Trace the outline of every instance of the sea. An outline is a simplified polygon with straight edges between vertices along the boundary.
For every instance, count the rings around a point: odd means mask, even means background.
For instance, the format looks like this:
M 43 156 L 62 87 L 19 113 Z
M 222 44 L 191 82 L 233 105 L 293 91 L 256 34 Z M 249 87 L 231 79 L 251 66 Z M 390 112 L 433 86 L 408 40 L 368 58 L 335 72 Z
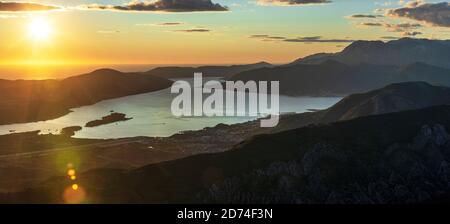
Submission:
M 59 118 L 45 121 L 15 124 L 5 125 L 0 125 L 0 135 L 22 132 L 35 131 L 40 131 L 40 134 L 59 134 L 62 128 L 72 126 L 83 126 L 82 130 L 76 132 L 74 138 L 106 139 L 143 136 L 154 137 L 167 137 L 184 131 L 195 130 L 200 130 L 207 127 L 213 127 L 219 124 L 232 124 L 241 123 L 257 119 L 262 116 L 267 116 L 267 114 L 260 114 L 256 117 L 252 116 L 245 116 L 209 117 L 205 116 L 197 117 L 179 117 L 172 115 L 171 106 L 172 100 L 178 95 L 171 93 L 170 88 L 153 92 L 101 101 L 93 105 L 79 107 L 70 109 L 72 112 Z M 301 113 L 313 110 L 320 110 L 325 109 L 333 105 L 339 101 L 342 97 L 296 97 L 279 95 L 280 114 L 289 113 Z M 84 127 L 87 122 L 98 119 L 111 113 L 112 112 L 124 113 L 128 117 L 133 119 L 125 121 L 112 123 L 95 127 Z M 113 68 L 123 71 L 142 71 L 149 70 L 152 66 L 131 66 L 125 67 L 103 66 Z M 55 76 L 47 72 L 48 78 L 54 78 L 58 79 L 66 77 L 71 75 Z M 212 79 L 221 80 L 220 77 L 204 79 L 205 82 Z M 17 76 L 18 79 L 33 79 L 28 77 Z M 193 82 L 192 78 L 187 78 L 183 81 Z M 77 70 L 78 74 L 83 73 L 83 69 Z M 89 70 L 84 70 L 84 72 L 89 72 L 92 68 Z M 219 108 L 225 110 L 227 108 Z

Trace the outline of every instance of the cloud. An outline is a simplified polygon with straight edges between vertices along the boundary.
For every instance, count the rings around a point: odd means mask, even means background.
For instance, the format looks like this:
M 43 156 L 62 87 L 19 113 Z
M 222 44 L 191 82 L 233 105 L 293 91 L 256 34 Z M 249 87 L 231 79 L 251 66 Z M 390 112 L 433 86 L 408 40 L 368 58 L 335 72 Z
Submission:
M 406 36 L 414 36 L 423 34 L 420 32 L 415 31 L 411 32 L 405 32 L 401 35 Z
M 399 23 L 401 24 L 396 24 L 392 25 L 391 23 L 391 27 L 392 26 L 400 28 L 410 29 L 413 28 L 418 28 L 422 27 L 422 25 L 415 23 Z
M 413 33 L 417 33 L 411 31 L 416 30 L 422 27 L 422 25 L 417 23 L 406 23 L 392 24 L 388 23 L 370 22 L 365 22 L 360 24 L 361 26 L 374 27 L 382 27 L 386 29 L 386 31 L 391 32 Z
M 266 38 L 276 40 L 282 40 L 286 39 L 286 37 L 276 36 L 270 36 Z
M 262 35 L 251 35 L 250 38 L 263 39 L 264 41 L 277 40 L 282 40 L 286 39 L 286 37 L 278 36 Z
M 250 38 L 265 38 L 270 36 L 268 35 L 261 35 L 257 34 L 259 35 L 251 35 Z
M 425 1 L 423 0 L 417 0 L 415 1 L 407 2 L 405 5 L 405 7 L 411 8 L 416 7 L 425 3 Z
M 282 41 L 289 42 L 293 42 L 310 43 L 347 43 L 354 42 L 354 40 L 346 39 L 322 39 L 322 37 L 320 36 L 313 36 L 309 37 L 302 37 L 291 39 L 286 39 Z
M 422 25 L 415 23 L 402 23 L 398 24 L 384 24 L 384 27 L 386 27 L 388 31 L 393 32 L 407 32 L 411 30 L 421 28 L 422 26 Z
M 380 23 L 366 22 L 365 23 L 361 23 L 360 25 L 365 26 L 384 26 L 382 25 L 384 24 Z
M 387 10 L 387 15 L 393 17 L 397 17 L 413 19 L 419 21 L 428 23 L 435 26 L 450 27 L 450 3 L 446 2 L 436 3 L 435 4 L 429 3 L 426 4 L 421 2 L 412 2 L 414 3 L 407 4 L 406 7 L 394 9 Z
M 144 23 L 136 24 L 136 26 L 177 26 L 185 24 L 186 23 L 180 22 L 164 22 L 160 23 Z
M 1 2 L 0 0 L 0 11 L 16 12 L 20 12 L 39 11 L 46 11 L 59 9 L 61 8 L 57 6 L 38 4 L 39 3 L 23 2 Z
M 298 39 L 311 41 L 318 40 L 322 38 L 321 36 L 312 36 L 308 37 L 300 37 L 296 39 Z
M 254 39 L 259 39 L 263 41 L 269 41 L 267 42 L 274 41 L 291 42 L 312 43 L 349 43 L 354 41 L 355 40 L 345 39 L 324 39 L 320 36 L 310 36 L 306 37 L 290 38 L 279 36 L 274 36 L 262 34 L 258 34 L 256 35 L 252 35 L 248 37 Z
M 385 36 L 381 37 L 381 39 L 394 40 L 400 39 L 398 38 L 400 37 L 390 36 Z
M 181 25 L 184 23 L 180 22 L 163 22 L 165 23 L 160 23 L 155 25 L 164 26 L 172 26 Z
M 191 29 L 181 30 L 177 30 L 174 32 L 179 32 L 194 33 L 202 33 L 209 32 L 212 30 L 201 28 L 195 28 Z
M 331 1 L 329 0 L 257 0 L 257 3 L 261 5 L 275 5 L 292 6 L 301 5 L 312 4 L 316 4 L 331 3 Z
M 132 11 L 169 12 L 185 12 L 208 11 L 228 11 L 228 7 L 215 3 L 210 0 L 164 0 L 146 1 L 142 1 L 135 0 L 123 5 L 105 5 L 97 4 L 83 5 L 79 8 L 90 9 L 106 10 L 125 11 Z
M 352 15 L 347 18 L 373 18 L 384 17 L 381 15 L 374 15 L 358 14 L 354 14 L 356 15 Z

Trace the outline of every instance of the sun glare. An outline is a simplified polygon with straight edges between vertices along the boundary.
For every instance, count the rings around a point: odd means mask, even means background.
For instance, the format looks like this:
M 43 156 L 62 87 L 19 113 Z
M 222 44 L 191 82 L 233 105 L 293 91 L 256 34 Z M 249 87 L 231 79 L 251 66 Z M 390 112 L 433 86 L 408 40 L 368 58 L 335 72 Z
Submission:
M 48 21 L 42 18 L 36 18 L 32 20 L 28 27 L 28 29 L 30 36 L 33 40 L 41 41 L 42 40 L 47 40 L 49 37 L 52 31 L 51 27 Z

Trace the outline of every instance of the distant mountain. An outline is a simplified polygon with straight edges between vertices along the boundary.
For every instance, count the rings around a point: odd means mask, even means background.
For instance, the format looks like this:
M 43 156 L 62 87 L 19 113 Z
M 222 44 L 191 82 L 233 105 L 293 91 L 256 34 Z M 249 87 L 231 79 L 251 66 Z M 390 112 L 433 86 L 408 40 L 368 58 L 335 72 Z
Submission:
M 72 77 L 62 80 L 19 80 L 15 81 L 5 80 L 0 80 L 0 124 L 4 124 L 37 121 L 56 118 L 70 112 L 70 108 L 93 104 L 103 100 L 154 91 L 170 87 L 173 81 L 154 76 L 137 73 L 123 73 L 115 70 L 107 69 L 101 69 L 90 73 Z
M 221 203 L 416 203 L 441 199 L 450 193 L 450 134 L 450 106 L 437 106 L 416 110 L 364 117 L 326 125 L 310 126 L 274 134 L 257 136 L 246 141 L 227 152 L 192 156 L 187 158 L 150 165 L 130 171 L 105 169 L 86 172 L 77 176 L 78 183 L 87 193 L 87 200 L 92 203 L 178 203 L 182 202 Z M 63 203 L 62 191 L 72 183 L 65 177 L 51 179 L 38 187 L 18 193 L 0 194 L 0 203 L 20 202 Z
M 300 58 L 294 61 L 282 66 L 285 67 L 300 64 L 320 64 L 328 60 L 334 60 L 335 53 L 318 53 L 316 54 L 310 55 L 303 58 Z
M 450 40 L 437 40 L 421 39 L 404 38 L 397 40 L 393 40 L 388 42 L 376 41 L 355 41 L 347 47 L 341 52 L 333 54 L 319 54 L 299 59 L 290 64 L 318 64 L 331 59 L 347 64 L 356 64 L 365 63 L 383 65 L 388 65 L 405 66 L 412 63 L 421 62 L 440 67 L 450 68 Z
M 261 81 L 280 81 L 280 93 L 288 95 L 317 95 L 321 96 L 334 95 L 345 95 L 354 93 L 363 92 L 379 88 L 392 83 L 414 81 L 423 81 L 438 85 L 450 86 L 450 69 L 433 66 L 422 63 L 414 63 L 407 66 L 398 66 L 365 64 L 349 65 L 333 60 L 327 60 L 319 64 L 300 64 L 289 66 L 282 66 L 271 68 L 262 68 L 244 72 L 235 75 L 229 78 L 229 80 L 241 80 L 246 81 L 250 80 Z
M 78 104 L 83 103 L 90 104 L 95 103 L 101 100 L 137 94 L 159 90 L 170 87 L 172 83 L 172 81 L 162 78 L 150 75 L 138 73 L 125 73 L 110 69 L 100 69 L 87 74 L 67 78 L 60 82 L 61 88 L 61 94 L 67 94 L 66 97 L 69 97 L 76 102 L 73 103 Z
M 144 73 L 148 74 L 166 78 L 174 78 L 193 77 L 194 73 L 199 72 L 203 73 L 203 76 L 208 77 L 206 76 L 213 77 L 226 77 L 231 76 L 240 72 L 261 68 L 267 68 L 274 66 L 266 62 L 259 62 L 259 63 L 243 65 L 219 66 L 212 66 L 190 67 L 159 67 Z

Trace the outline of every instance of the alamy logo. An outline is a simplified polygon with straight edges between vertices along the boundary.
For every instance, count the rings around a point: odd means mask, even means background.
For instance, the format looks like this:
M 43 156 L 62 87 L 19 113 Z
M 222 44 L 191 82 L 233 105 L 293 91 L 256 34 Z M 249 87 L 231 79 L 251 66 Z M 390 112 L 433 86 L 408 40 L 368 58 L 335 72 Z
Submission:
M 194 76 L 193 88 L 188 81 L 183 80 L 179 80 L 174 83 L 171 88 L 171 93 L 180 94 L 174 98 L 171 105 L 171 110 L 173 115 L 178 117 L 205 116 L 249 116 L 254 117 L 267 116 L 260 119 L 260 127 L 275 127 L 279 121 L 279 81 L 270 81 L 270 95 L 268 92 L 268 81 L 262 81 L 257 82 L 253 81 L 226 81 L 224 84 L 216 80 L 211 80 L 203 83 L 202 73 L 195 73 Z

